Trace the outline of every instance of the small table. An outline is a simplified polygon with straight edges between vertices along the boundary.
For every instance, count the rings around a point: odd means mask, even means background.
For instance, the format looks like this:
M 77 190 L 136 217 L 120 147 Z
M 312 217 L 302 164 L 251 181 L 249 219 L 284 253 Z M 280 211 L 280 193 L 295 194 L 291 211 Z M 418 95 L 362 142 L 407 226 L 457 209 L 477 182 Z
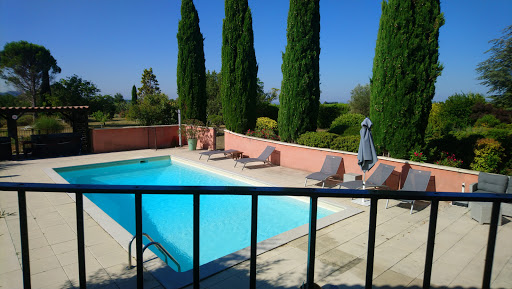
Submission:
M 343 182 L 347 182 L 351 181 L 362 180 L 362 175 L 355 173 L 345 173 L 343 177 Z
M 234 159 L 239 159 L 243 157 L 243 152 L 241 151 L 235 151 L 231 152 L 231 157 Z
M 470 202 L 470 204 L 471 218 L 476 220 L 477 221 L 481 224 L 489 223 L 491 222 L 492 202 Z M 498 225 L 502 226 L 501 225 L 501 220 L 502 218 L 501 209 L 499 214 Z

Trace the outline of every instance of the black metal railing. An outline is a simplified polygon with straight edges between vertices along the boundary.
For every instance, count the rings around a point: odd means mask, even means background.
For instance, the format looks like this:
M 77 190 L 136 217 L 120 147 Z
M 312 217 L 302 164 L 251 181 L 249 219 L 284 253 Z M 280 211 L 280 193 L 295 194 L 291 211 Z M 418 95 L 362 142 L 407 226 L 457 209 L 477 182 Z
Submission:
M 301 196 L 310 198 L 310 208 L 307 271 L 307 288 L 313 288 L 315 256 L 317 208 L 319 197 L 344 198 L 371 198 L 366 277 L 366 288 L 372 288 L 375 239 L 377 212 L 377 204 L 379 199 L 395 199 L 424 200 L 431 201 L 431 206 L 424 275 L 423 280 L 423 288 L 429 288 L 431 277 L 439 201 L 468 201 L 493 202 L 482 288 L 490 288 L 492 269 L 500 206 L 501 202 L 512 203 L 512 194 L 451 193 L 447 192 L 426 192 L 349 190 L 329 189 L 296 188 L 256 187 L 211 187 L 189 186 L 137 186 L 115 185 L 82 185 L 60 184 L 14 183 L 0 183 L 0 191 L 17 191 L 18 194 L 24 288 L 31 288 L 28 233 L 27 226 L 26 191 L 76 193 L 76 211 L 77 225 L 79 281 L 80 288 L 86 288 L 84 230 L 83 207 L 83 193 L 135 194 L 137 275 L 137 288 L 143 288 L 142 227 L 142 194 L 183 194 L 193 195 L 193 288 L 199 288 L 200 279 L 199 270 L 199 221 L 200 195 L 252 195 L 251 223 L 250 288 L 256 288 L 256 249 L 258 196 L 276 195 L 287 196 Z

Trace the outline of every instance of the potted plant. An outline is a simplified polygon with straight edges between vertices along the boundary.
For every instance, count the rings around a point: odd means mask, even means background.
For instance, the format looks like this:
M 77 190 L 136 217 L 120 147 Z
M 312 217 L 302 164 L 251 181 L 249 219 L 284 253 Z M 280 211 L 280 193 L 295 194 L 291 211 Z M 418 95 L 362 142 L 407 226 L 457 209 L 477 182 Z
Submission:
M 184 123 L 187 123 L 181 126 L 181 131 L 184 132 L 187 138 L 187 142 L 188 144 L 189 150 L 195 150 L 197 146 L 197 140 L 200 135 L 205 131 L 204 123 L 196 119 L 192 119 L 188 120 L 184 120 Z

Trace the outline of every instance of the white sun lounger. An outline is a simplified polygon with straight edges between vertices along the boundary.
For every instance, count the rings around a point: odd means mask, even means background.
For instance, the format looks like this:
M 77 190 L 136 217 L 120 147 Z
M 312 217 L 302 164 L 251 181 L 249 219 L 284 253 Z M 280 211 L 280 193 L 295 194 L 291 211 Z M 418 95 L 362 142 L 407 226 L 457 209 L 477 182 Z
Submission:
M 200 155 L 200 160 L 203 155 L 206 156 L 208 156 L 207 162 L 209 160 L 212 155 L 219 154 L 224 154 L 224 156 L 225 156 L 232 153 L 238 151 L 234 149 L 231 149 L 227 150 L 217 150 L 201 152 L 199 153 Z

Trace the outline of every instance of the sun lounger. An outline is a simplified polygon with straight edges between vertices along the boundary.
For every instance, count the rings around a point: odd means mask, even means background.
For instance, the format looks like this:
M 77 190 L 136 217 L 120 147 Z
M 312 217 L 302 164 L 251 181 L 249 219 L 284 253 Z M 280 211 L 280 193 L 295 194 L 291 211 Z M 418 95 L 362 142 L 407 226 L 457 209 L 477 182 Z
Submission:
M 405 183 L 401 190 L 404 191 L 426 191 L 430 179 L 431 171 L 425 171 L 410 169 L 407 176 Z M 414 205 L 414 200 L 399 200 L 403 202 L 411 203 L 410 215 L 412 213 Z M 386 203 L 386 209 L 388 208 L 389 198 Z
M 395 167 L 390 165 L 380 164 L 373 173 L 364 184 L 365 188 L 374 188 L 383 187 L 383 185 L 386 181 L 393 171 Z M 359 189 L 363 187 L 363 181 L 361 180 L 354 181 L 344 182 L 340 184 L 339 188 L 352 189 Z
M 322 167 L 320 171 L 318 172 L 313 173 L 307 176 L 306 175 L 304 187 L 305 186 L 307 185 L 307 180 L 310 179 L 321 181 L 322 181 L 322 189 L 325 185 L 325 182 L 328 178 L 338 176 L 336 177 L 340 177 L 337 173 L 337 172 L 342 160 L 342 157 L 336 156 L 326 156 Z
M 236 152 L 238 151 L 234 149 L 231 149 L 227 150 L 217 150 L 201 152 L 198 154 L 200 154 L 200 158 L 199 158 L 200 160 L 202 156 L 208 156 L 207 162 L 209 160 L 212 155 L 219 154 L 224 154 L 224 156 L 225 156 L 234 152 Z
M 235 161 L 235 168 L 238 163 L 243 163 L 244 165 L 242 169 L 242 171 L 245 167 L 247 163 L 254 162 L 263 162 L 264 164 L 269 161 L 267 161 L 267 160 L 275 149 L 275 147 L 271 146 L 267 146 L 263 152 L 261 153 L 259 157 L 255 158 L 243 158 L 236 160 Z

